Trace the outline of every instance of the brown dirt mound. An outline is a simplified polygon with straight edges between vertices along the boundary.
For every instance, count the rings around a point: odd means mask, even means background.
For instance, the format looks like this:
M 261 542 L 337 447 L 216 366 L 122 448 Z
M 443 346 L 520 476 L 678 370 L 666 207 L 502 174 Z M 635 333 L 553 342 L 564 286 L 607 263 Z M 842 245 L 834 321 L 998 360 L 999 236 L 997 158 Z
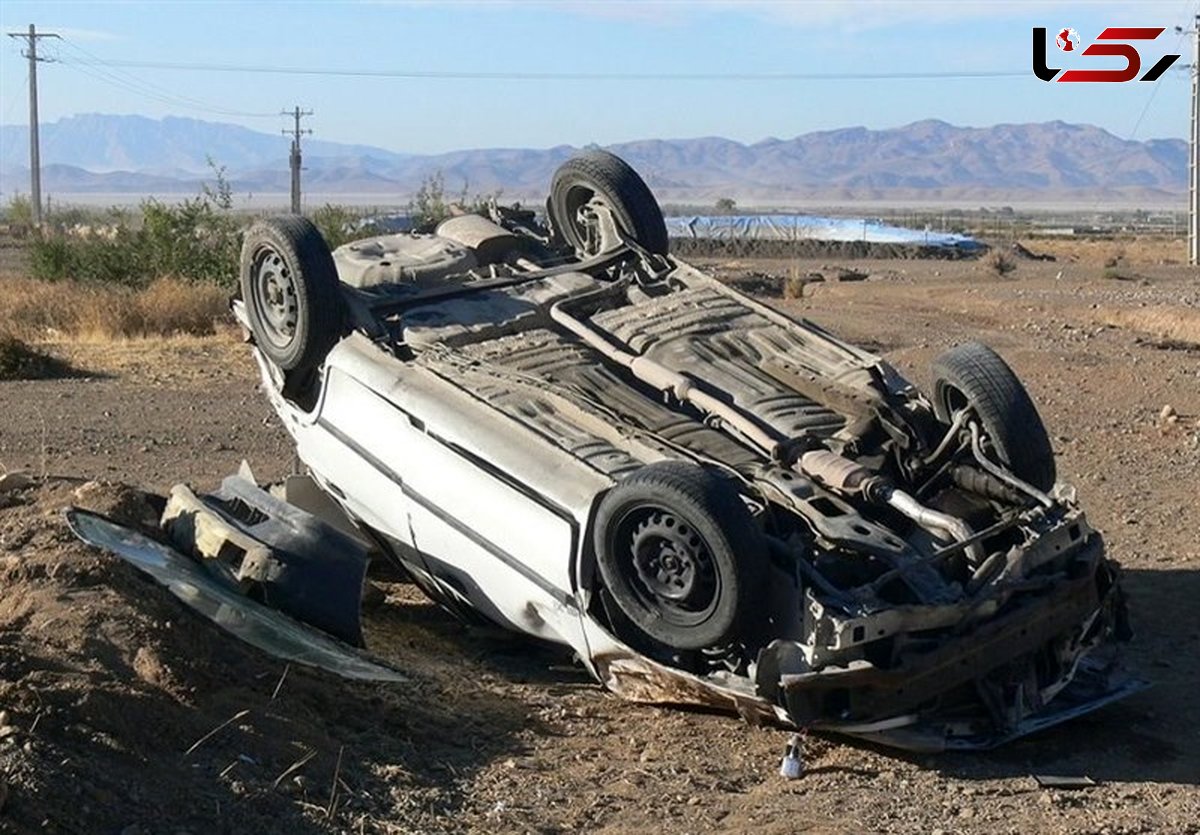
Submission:
M 72 370 L 69 365 L 56 358 L 29 346 L 15 337 L 0 334 L 0 380 L 24 380 L 47 379 L 72 375 Z
M 406 825 L 428 830 L 461 804 L 461 785 L 479 764 L 505 752 L 511 732 L 525 725 L 524 711 L 477 688 L 457 694 L 415 671 L 411 682 L 398 685 L 355 684 L 316 670 L 284 664 L 244 644 L 180 604 L 168 592 L 124 562 L 78 543 L 62 521 L 61 508 L 75 502 L 131 523 L 154 520 L 145 495 L 118 485 L 54 483 L 8 495 L 17 503 L 0 511 L 0 703 L 6 715 L 0 718 L 0 828 L 18 831 L 155 832 L 217 826 L 220 831 L 300 832 L 386 829 L 372 809 L 404 810 Z M 404 649 L 393 648 L 392 657 L 403 664 Z

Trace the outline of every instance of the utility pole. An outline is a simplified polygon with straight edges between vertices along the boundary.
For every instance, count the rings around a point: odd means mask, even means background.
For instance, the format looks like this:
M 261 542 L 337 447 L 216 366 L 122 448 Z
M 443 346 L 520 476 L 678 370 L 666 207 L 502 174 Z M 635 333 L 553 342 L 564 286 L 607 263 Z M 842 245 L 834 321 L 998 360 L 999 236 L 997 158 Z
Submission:
M 61 38 L 57 33 L 37 33 L 34 24 L 30 24 L 27 32 L 7 32 L 9 37 L 25 39 L 28 48 L 23 54 L 29 61 L 29 84 L 31 196 L 34 228 L 40 228 L 42 217 L 38 106 L 37 81 L 37 64 L 54 60 L 37 56 L 37 46 L 39 38 Z
M 1198 156 L 1200 152 L 1200 15 L 1196 15 L 1192 32 L 1193 38 L 1193 57 L 1191 67 L 1191 116 L 1189 153 L 1189 265 L 1200 266 L 1200 160 Z
M 294 120 L 294 127 L 290 131 L 286 129 L 281 132 L 285 135 L 291 133 L 293 137 L 290 155 L 291 185 L 291 213 L 296 214 L 301 214 L 301 153 L 300 138 L 302 134 L 312 134 L 311 129 L 300 129 L 300 119 L 304 116 L 313 115 L 313 110 L 301 110 L 298 105 L 291 111 L 281 111 L 281 115 L 292 116 Z

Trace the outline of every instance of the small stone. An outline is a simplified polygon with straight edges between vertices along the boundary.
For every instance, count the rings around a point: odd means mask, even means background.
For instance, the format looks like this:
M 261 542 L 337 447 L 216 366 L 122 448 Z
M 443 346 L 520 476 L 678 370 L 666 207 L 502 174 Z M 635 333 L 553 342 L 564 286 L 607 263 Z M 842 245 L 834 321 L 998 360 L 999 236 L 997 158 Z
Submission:
M 28 488 L 34 484 L 34 480 L 27 474 L 21 471 L 4 472 L 0 477 L 0 493 L 12 492 Z
M 1162 408 L 1159 416 L 1161 421 L 1166 422 L 1173 416 L 1177 418 L 1177 413 L 1174 407 L 1170 404 L 1166 404 Z

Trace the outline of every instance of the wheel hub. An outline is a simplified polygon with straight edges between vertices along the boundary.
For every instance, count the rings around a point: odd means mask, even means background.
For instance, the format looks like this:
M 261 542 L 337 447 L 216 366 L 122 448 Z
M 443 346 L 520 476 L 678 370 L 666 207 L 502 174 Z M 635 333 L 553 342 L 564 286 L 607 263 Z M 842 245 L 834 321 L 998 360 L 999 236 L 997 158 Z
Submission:
M 660 513 L 647 518 L 632 533 L 631 549 L 635 571 L 640 582 L 653 596 L 666 604 L 693 611 L 709 605 L 713 594 L 712 581 L 712 560 L 703 541 L 695 531 L 670 513 Z
M 286 346 L 295 336 L 298 320 L 298 307 L 295 284 L 290 270 L 280 255 L 272 250 L 267 250 L 256 260 L 254 285 L 256 289 L 257 305 L 266 328 L 268 338 L 275 344 L 281 347 Z

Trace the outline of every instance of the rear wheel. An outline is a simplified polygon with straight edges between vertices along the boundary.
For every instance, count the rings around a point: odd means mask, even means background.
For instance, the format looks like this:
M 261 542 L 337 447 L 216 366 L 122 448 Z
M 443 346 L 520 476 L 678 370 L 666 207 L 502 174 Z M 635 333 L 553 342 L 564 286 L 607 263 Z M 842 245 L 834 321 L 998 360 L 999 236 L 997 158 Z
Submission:
M 655 254 L 664 255 L 668 252 L 668 237 L 661 209 L 649 188 L 636 171 L 616 155 L 600 150 L 591 150 L 573 157 L 561 165 L 553 176 L 548 206 L 550 216 L 555 228 L 570 245 L 585 255 L 594 255 L 606 248 L 602 218 L 597 213 L 606 209 L 622 232 L 642 247 Z
M 738 639 L 756 607 L 761 605 L 767 569 L 767 544 L 745 505 L 729 481 L 689 462 L 671 461 L 647 465 L 620 482 L 602 500 L 596 520 L 595 543 L 602 582 L 622 614 L 641 636 L 672 650 L 695 650 L 724 646 Z
M 940 420 L 949 424 L 956 412 L 966 409 L 976 418 L 990 442 L 995 456 L 1019 478 L 1042 491 L 1051 490 L 1057 477 L 1052 447 L 1043 422 L 1028 392 L 1007 363 L 989 347 L 977 342 L 963 344 L 941 354 L 933 363 L 935 412 Z
M 241 289 L 251 329 L 257 346 L 280 370 L 302 374 L 315 368 L 341 336 L 344 318 L 337 272 L 329 249 L 317 228 L 308 219 L 295 215 L 284 215 L 257 221 L 246 233 L 241 255 Z

